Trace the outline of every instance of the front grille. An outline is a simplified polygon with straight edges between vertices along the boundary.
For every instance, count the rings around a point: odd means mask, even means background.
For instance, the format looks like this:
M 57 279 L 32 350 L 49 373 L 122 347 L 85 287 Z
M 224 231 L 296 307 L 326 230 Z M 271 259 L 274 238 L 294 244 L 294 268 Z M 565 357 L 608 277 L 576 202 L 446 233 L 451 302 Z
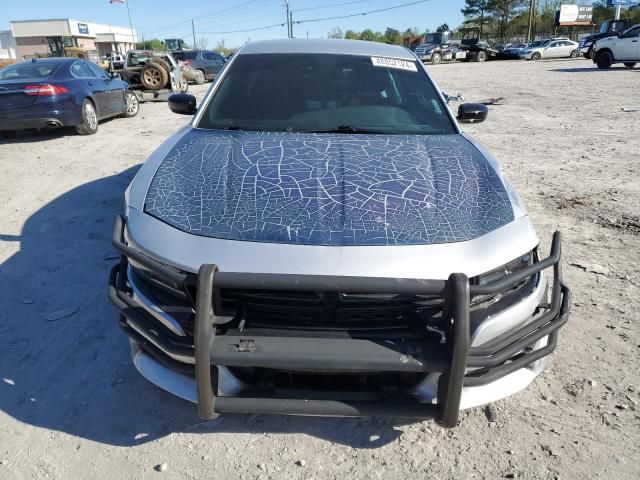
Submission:
M 400 295 L 351 294 L 322 292 L 289 292 L 273 291 L 221 290 L 221 308 L 228 314 L 235 315 L 236 320 L 242 323 L 243 328 L 289 329 L 300 330 L 365 332 L 382 331 L 391 332 L 423 330 L 428 325 L 438 325 L 442 316 L 443 298 Z

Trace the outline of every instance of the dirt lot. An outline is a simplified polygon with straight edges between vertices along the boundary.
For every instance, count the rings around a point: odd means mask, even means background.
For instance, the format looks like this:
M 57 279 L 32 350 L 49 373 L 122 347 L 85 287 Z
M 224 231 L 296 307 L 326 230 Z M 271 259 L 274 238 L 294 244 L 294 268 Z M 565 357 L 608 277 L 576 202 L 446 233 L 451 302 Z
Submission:
M 130 363 L 126 338 L 117 328 L 115 313 L 106 300 L 106 277 L 114 258 L 109 239 L 114 215 L 122 208 L 122 192 L 143 160 L 167 135 L 188 119 L 171 114 L 165 104 L 145 104 L 137 119 L 115 119 L 102 124 L 97 136 L 81 137 L 69 132 L 23 135 L 0 146 L 0 479 L 39 478 L 143 479 L 152 478 L 340 479 L 415 478 L 640 478 L 640 334 L 638 328 L 640 305 L 640 166 L 640 69 L 597 71 L 587 60 L 441 65 L 431 69 L 442 89 L 450 93 L 462 92 L 469 101 L 504 96 L 503 104 L 492 107 L 487 123 L 465 129 L 485 144 L 500 160 L 528 206 L 546 252 L 553 230 L 564 231 L 565 277 L 574 292 L 573 318 L 563 331 L 550 369 L 524 392 L 496 404 L 495 423 L 484 408 L 463 412 L 459 428 L 445 431 L 432 422 L 412 423 L 365 419 L 327 419 L 229 415 L 208 423 L 199 423 L 194 407 L 161 391 L 139 376 Z

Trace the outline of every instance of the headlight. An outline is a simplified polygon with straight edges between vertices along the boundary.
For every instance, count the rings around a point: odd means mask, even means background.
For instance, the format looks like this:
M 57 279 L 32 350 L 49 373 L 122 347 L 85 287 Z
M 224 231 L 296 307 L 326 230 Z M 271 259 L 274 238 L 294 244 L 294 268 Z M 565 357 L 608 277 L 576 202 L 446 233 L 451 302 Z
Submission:
M 505 264 L 500 267 L 490 271 L 475 278 L 475 284 L 482 285 L 488 285 L 499 281 L 509 275 L 525 268 L 533 264 L 533 252 L 528 252 L 528 253 L 510 262 Z

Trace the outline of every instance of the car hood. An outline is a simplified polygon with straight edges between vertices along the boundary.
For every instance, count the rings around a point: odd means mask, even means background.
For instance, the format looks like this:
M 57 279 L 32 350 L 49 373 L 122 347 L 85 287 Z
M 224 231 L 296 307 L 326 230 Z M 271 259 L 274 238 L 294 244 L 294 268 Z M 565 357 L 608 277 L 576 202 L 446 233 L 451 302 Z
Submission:
M 147 190 L 144 207 L 145 213 L 179 230 L 195 235 L 219 239 L 283 244 L 337 246 L 424 245 L 471 240 L 493 231 L 514 220 L 514 211 L 500 174 L 482 153 L 462 135 L 427 136 L 283 133 L 266 133 L 188 129 L 160 162 Z

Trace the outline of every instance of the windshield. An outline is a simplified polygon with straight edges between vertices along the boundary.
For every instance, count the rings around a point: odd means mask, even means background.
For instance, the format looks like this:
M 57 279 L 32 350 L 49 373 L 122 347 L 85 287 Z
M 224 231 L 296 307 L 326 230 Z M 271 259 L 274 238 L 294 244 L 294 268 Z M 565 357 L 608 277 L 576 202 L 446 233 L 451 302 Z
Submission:
M 608 20 L 602 23 L 600 28 L 599 33 L 608 33 L 609 29 L 610 21 Z
M 0 80 L 14 80 L 27 79 L 44 78 L 50 75 L 59 67 L 60 63 L 52 61 L 41 61 L 31 62 L 32 61 L 11 65 L 0 70 Z
M 430 134 L 455 134 L 455 128 L 433 85 L 418 62 L 365 56 L 328 54 L 253 54 L 240 56 L 234 60 L 212 100 L 207 104 L 197 127 L 209 129 L 235 129 L 261 131 L 342 131 L 349 133 Z
M 439 44 L 443 43 L 443 34 L 441 33 L 430 33 L 425 36 L 425 43 Z

